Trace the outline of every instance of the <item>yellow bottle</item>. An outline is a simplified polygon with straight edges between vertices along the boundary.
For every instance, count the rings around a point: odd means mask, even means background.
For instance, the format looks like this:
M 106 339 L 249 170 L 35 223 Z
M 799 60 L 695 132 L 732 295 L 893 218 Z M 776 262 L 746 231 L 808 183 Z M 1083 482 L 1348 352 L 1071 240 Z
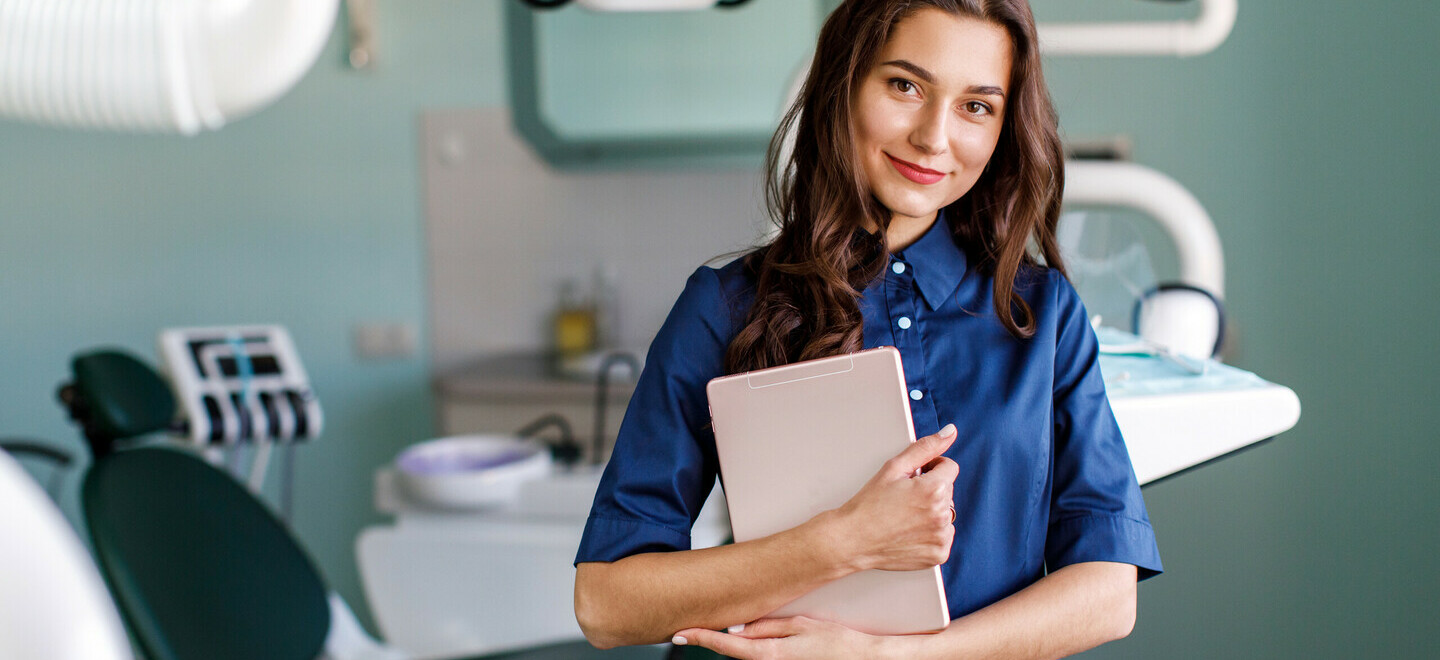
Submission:
M 557 356 L 563 359 L 582 355 L 597 349 L 598 327 L 596 311 L 593 305 L 581 302 L 576 295 L 574 281 L 568 281 L 562 288 L 560 304 L 554 315 L 553 324 L 553 348 Z

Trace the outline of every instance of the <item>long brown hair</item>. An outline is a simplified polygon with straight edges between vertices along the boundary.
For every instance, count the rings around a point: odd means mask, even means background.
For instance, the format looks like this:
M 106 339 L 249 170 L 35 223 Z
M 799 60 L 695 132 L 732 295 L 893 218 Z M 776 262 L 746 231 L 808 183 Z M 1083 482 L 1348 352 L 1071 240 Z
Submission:
M 1034 18 L 1025 0 L 845 0 L 824 23 L 808 77 L 772 139 L 767 156 L 766 206 L 780 231 L 774 241 L 745 256 L 745 268 L 756 279 L 756 296 L 726 354 L 726 370 L 735 373 L 860 350 L 864 346 L 859 299 L 865 287 L 878 277 L 887 260 L 890 213 L 871 194 L 855 150 L 852 98 L 897 23 L 924 7 L 998 24 L 1008 31 L 1014 46 L 1009 99 L 1000 139 L 986 169 L 969 192 L 945 209 L 959 242 L 983 270 L 992 273 L 998 321 L 1016 338 L 1032 337 L 1037 326 L 1031 309 L 1015 290 L 1020 268 L 1047 265 L 1064 271 L 1055 238 L 1064 180 L 1063 157 L 1056 117 L 1042 76 Z M 871 236 L 856 230 L 868 221 L 880 230 Z M 787 159 L 783 144 L 791 133 L 795 143 Z

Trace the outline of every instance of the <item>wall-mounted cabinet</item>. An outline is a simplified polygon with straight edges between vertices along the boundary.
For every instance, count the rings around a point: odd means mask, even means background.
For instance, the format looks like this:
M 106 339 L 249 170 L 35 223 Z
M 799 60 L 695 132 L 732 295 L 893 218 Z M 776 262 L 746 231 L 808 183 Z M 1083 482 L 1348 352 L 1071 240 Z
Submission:
M 808 59 L 829 1 L 825 0 L 754 0 L 734 8 L 654 13 L 597 13 L 575 6 L 549 11 L 534 11 L 516 0 L 505 4 L 511 101 L 516 129 L 550 164 L 568 168 L 607 166 L 670 166 L 680 163 L 715 164 L 758 164 L 783 110 L 784 99 L 795 74 Z

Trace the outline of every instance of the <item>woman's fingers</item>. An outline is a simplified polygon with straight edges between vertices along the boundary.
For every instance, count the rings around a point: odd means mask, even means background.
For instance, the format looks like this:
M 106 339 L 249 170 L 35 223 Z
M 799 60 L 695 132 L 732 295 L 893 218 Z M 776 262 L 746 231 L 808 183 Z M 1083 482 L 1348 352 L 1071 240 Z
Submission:
M 687 645 L 700 646 L 724 655 L 741 660 L 746 660 L 755 657 L 758 650 L 759 641 L 740 636 L 704 629 L 693 628 L 681 631 L 672 638 L 672 643 L 679 645 Z
M 922 476 L 935 479 L 952 485 L 958 477 L 959 473 L 959 466 L 953 459 L 941 456 L 934 459 L 926 465 Z
M 928 465 L 950 447 L 957 436 L 957 432 L 953 424 L 948 424 L 937 433 L 921 438 L 907 447 L 886 463 L 886 471 L 891 478 L 901 478 L 909 476 Z
M 803 631 L 805 626 L 810 620 L 803 617 L 790 617 L 774 619 L 761 619 L 746 625 L 735 634 L 752 639 L 773 638 L 786 637 L 797 634 Z
M 700 646 L 724 655 L 743 660 L 773 654 L 773 640 L 803 634 L 818 622 L 802 616 L 774 619 L 763 619 L 744 625 L 743 630 L 736 633 L 726 633 L 703 629 L 689 629 L 678 632 L 672 639 L 674 644 Z

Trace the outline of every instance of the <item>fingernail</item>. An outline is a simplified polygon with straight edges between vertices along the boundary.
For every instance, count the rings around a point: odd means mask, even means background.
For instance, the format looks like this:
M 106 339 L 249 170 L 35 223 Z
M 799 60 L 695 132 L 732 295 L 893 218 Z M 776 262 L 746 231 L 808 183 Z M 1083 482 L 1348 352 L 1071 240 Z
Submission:
M 674 645 L 681 646 L 687 645 L 688 641 L 685 637 L 676 635 L 671 640 Z
M 939 431 L 939 435 L 943 437 L 948 437 L 952 436 L 956 434 L 956 428 L 954 424 L 950 423 L 945 426 Z
M 745 624 L 739 624 L 731 626 L 726 630 L 731 634 L 738 634 L 744 631 L 745 627 Z

